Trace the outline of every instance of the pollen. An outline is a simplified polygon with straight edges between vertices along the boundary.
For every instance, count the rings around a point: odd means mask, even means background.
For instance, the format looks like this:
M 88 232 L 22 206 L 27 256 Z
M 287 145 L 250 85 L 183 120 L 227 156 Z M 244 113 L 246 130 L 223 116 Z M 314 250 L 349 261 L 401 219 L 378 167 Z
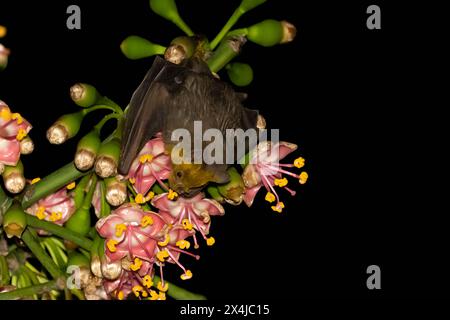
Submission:
M 300 158 L 295 159 L 293 164 L 294 164 L 295 167 L 300 168 L 304 167 L 305 163 L 305 159 L 302 157 L 298 157 Z
M 301 184 L 305 184 L 307 182 L 308 178 L 308 173 L 306 172 L 301 172 L 299 176 L 299 183 Z
M 165 286 L 163 286 L 161 281 L 159 281 L 157 285 L 157 289 L 162 292 L 167 292 L 169 287 L 169 284 L 167 282 L 163 285 Z
M 119 242 L 113 239 L 109 239 L 111 240 L 108 240 L 106 245 L 109 251 L 112 253 L 116 252 L 117 248 L 116 250 L 116 246 L 118 243 Z
M 135 198 L 135 202 L 139 204 L 144 204 L 146 201 L 143 195 L 139 193 L 140 194 L 137 194 Z
M 272 210 L 275 211 L 279 213 L 281 213 L 285 206 L 283 202 L 278 202 L 276 205 L 271 207 Z
M 143 154 L 145 155 L 141 155 L 139 159 L 140 163 L 145 164 L 143 163 L 150 162 L 153 160 L 153 156 L 150 154 Z
M 142 286 L 138 285 L 135 285 L 132 289 L 132 290 L 136 297 L 139 297 L 140 292 L 144 291 L 143 290 Z
M 3 108 L 0 113 L 0 118 L 1 118 L 5 121 L 10 121 L 12 117 L 11 113 L 7 108 Z
M 213 246 L 215 243 L 215 238 L 213 237 L 208 237 L 206 241 L 208 246 Z
M 23 129 L 21 127 L 18 131 L 17 136 L 16 134 L 16 139 L 19 141 L 23 140 L 27 135 L 27 132 Z
M 22 124 L 23 123 L 23 119 L 21 115 L 18 113 L 14 113 L 11 115 L 11 119 L 14 120 L 16 120 L 18 125 Z
M 153 286 L 153 282 L 151 277 L 150 275 L 146 275 L 146 277 L 145 275 L 142 282 L 145 287 L 149 288 Z
M 273 193 L 269 192 L 268 192 L 265 197 L 265 200 L 269 202 L 270 203 L 274 202 L 275 201 L 275 197 Z
M 191 271 L 190 270 L 186 270 L 186 272 L 179 277 L 183 280 L 186 280 L 191 279 L 193 275 Z
M 165 292 L 159 292 L 158 299 L 161 300 L 166 300 L 166 296 Z
M 170 237 L 168 233 L 167 235 L 166 233 L 165 240 L 161 242 L 158 242 L 158 245 L 162 247 L 163 247 L 168 245 L 170 241 Z
M 130 265 L 130 269 L 133 271 L 137 271 L 141 268 L 142 264 L 142 260 L 140 260 L 140 259 L 136 257 L 134 260 L 134 263 Z
M 124 224 L 117 224 L 115 227 L 115 231 L 116 231 L 115 233 L 116 237 L 121 237 L 123 233 L 127 228 L 128 227 Z
M 193 229 L 193 226 L 191 222 L 187 219 L 183 219 L 182 222 L 183 227 L 184 229 L 189 231 Z
M 152 198 L 153 200 L 154 194 L 155 196 L 154 192 L 150 191 L 146 196 L 145 199 L 146 201 L 150 201 Z
M 286 186 L 288 184 L 288 180 L 285 178 L 281 178 L 283 179 L 274 179 L 274 182 L 275 186 L 282 187 Z
M 145 228 L 146 227 L 150 225 L 153 225 L 153 220 L 151 216 L 147 215 L 145 216 L 141 219 L 141 227 Z
M 176 242 L 176 246 L 180 248 L 181 249 L 189 249 L 190 247 L 190 242 L 186 240 L 180 240 Z
M 119 291 L 118 295 L 117 293 L 117 297 L 119 300 L 123 300 L 124 299 L 124 295 L 123 291 Z
M 62 213 L 60 212 L 52 212 L 50 216 L 50 219 L 53 223 L 54 222 L 58 221 L 62 219 Z
M 39 207 L 38 208 L 36 214 L 37 218 L 41 220 L 45 219 L 46 215 L 45 216 L 45 211 L 46 211 L 45 207 L 41 206 Z
M 32 185 L 40 181 L 42 179 L 38 177 L 31 180 L 31 185 Z
M 158 293 L 155 292 L 157 291 L 151 290 L 150 291 L 150 300 L 157 300 L 159 297 Z
M 169 192 L 167 196 L 167 197 L 169 200 L 173 200 L 178 197 L 178 193 L 170 189 L 169 188 Z
M 167 257 L 169 257 L 169 253 L 165 250 L 161 250 L 163 251 L 159 251 L 156 255 L 159 261 L 164 262 Z
M 76 186 L 76 182 L 73 182 L 69 184 L 65 187 L 69 190 L 71 190 L 75 188 Z

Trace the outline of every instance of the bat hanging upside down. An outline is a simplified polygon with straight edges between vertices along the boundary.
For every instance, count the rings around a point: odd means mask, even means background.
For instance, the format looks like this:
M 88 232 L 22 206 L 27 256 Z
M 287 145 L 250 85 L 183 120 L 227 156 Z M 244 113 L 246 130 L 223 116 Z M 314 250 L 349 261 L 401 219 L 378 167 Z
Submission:
M 241 102 L 244 98 L 244 94 L 235 92 L 229 85 L 213 76 L 208 67 L 203 61 L 197 58 L 188 59 L 177 65 L 157 57 L 144 79 L 132 96 L 125 120 L 122 139 L 122 144 L 119 167 L 119 173 L 126 176 L 133 161 L 148 140 L 160 131 L 167 150 L 171 150 L 179 142 L 171 140 L 172 132 L 177 129 L 183 128 L 188 130 L 193 138 L 194 121 L 202 121 L 202 131 L 212 128 L 220 130 L 225 137 L 225 129 L 257 129 L 258 112 L 243 107 Z M 174 190 L 179 194 L 188 197 L 195 195 L 209 182 L 224 183 L 229 181 L 226 164 L 184 163 L 174 164 L 172 160 L 172 171 L 169 180 L 170 188 Z

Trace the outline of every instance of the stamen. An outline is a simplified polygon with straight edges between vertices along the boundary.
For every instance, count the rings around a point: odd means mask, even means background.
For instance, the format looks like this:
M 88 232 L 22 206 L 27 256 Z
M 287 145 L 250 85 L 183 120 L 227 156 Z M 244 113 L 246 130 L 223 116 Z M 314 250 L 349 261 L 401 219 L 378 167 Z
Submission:
M 165 239 L 163 242 L 158 242 L 158 245 L 162 247 L 167 246 L 170 241 L 170 237 L 169 234 L 166 234 Z
M 146 201 L 143 195 L 139 193 L 135 196 L 135 202 L 138 204 L 144 204 Z
M 301 157 L 300 157 L 294 160 L 294 166 L 298 168 L 302 168 L 305 164 L 305 159 Z
M 149 225 L 153 225 L 153 220 L 151 216 L 149 215 L 145 215 L 141 220 L 141 227 L 145 228 L 146 227 Z
M 307 181 L 308 177 L 308 173 L 306 172 L 302 172 L 301 174 L 300 172 L 299 179 L 299 183 L 301 184 L 305 184 Z
M 139 159 L 140 163 L 145 164 L 143 163 L 150 162 L 153 160 L 153 156 L 150 154 L 143 154 L 145 155 L 141 155 Z
M 265 200 L 269 202 L 270 203 L 274 202 L 275 201 L 275 197 L 273 193 L 269 192 L 268 192 L 265 197 Z
M 117 248 L 116 250 L 116 246 L 118 243 L 119 242 L 113 239 L 109 239 L 111 240 L 108 240 L 106 245 L 107 245 L 108 250 L 112 253 L 116 252 Z
M 165 262 L 165 259 L 169 257 L 170 253 L 169 255 L 169 252 L 165 249 L 160 251 L 156 254 L 156 258 L 157 257 L 159 261 L 164 262 Z
M 162 292 L 167 292 L 169 287 L 168 283 L 166 283 L 163 285 L 161 281 L 159 283 L 158 281 L 157 288 L 158 290 Z
M 169 189 L 169 193 L 168 193 L 167 197 L 169 200 L 173 200 L 178 197 L 178 193 L 176 192 L 171 189 Z
M 208 246 L 213 246 L 215 243 L 215 238 L 213 237 L 208 237 L 206 241 Z
M 281 178 L 283 179 L 274 179 L 274 185 L 280 187 L 284 187 L 288 184 L 288 180 L 285 178 Z
M 180 276 L 180 277 L 182 280 L 186 280 L 191 279 L 193 275 L 191 271 L 190 270 L 186 270 L 185 273 Z
M 192 223 L 189 221 L 190 220 L 185 218 L 185 219 L 182 220 L 182 225 L 185 230 L 191 231 L 193 228 L 193 227 Z
M 38 177 L 31 180 L 31 185 L 32 185 L 40 181 L 42 179 Z
M 27 132 L 23 129 L 21 127 L 18 131 L 17 136 L 16 134 L 16 139 L 19 141 L 23 140 L 27 135 Z
M 117 295 L 117 297 L 119 300 L 123 300 L 124 299 L 124 295 L 123 291 L 119 291 Z
M 148 287 L 146 288 L 151 288 L 153 286 L 153 282 L 151 276 L 149 275 L 145 275 L 142 282 L 144 286 Z
M 58 221 L 62 219 L 62 213 L 60 212 L 52 212 L 50 216 L 50 219 L 53 223 L 54 222 Z
M 118 224 L 115 226 L 116 234 L 115 232 L 116 237 L 121 237 L 123 233 L 127 228 L 127 226 L 126 225 L 122 223 L 123 224 Z
M 36 217 L 40 220 L 46 219 L 44 218 L 46 217 L 45 212 L 46 211 L 45 207 L 41 206 L 39 206 L 36 213 Z
M 76 182 L 73 182 L 69 184 L 65 187 L 69 190 L 71 190 L 75 188 L 76 186 Z
M 180 248 L 181 249 L 189 249 L 190 245 L 190 242 L 186 240 L 180 240 L 176 242 L 176 246 Z
M 137 271 L 141 268 L 142 264 L 142 260 L 140 260 L 140 259 L 136 257 L 134 260 L 134 263 L 130 265 L 130 269 L 133 271 Z
M 275 211 L 281 213 L 284 207 L 285 207 L 283 202 L 279 202 L 275 205 L 277 206 L 273 206 L 271 207 L 273 211 Z

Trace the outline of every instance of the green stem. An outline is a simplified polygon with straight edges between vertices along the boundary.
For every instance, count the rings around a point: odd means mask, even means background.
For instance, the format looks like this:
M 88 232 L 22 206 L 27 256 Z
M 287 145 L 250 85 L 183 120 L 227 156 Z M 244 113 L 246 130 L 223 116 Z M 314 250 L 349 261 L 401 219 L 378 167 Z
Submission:
M 4 214 L 9 208 L 12 203 L 12 199 L 8 197 L 4 191 L 2 186 L 0 186 L 0 216 Z
M 181 29 L 186 35 L 190 36 L 194 36 L 194 33 L 186 23 L 180 18 L 179 19 L 173 20 L 172 21 L 175 25 Z
M 100 132 L 103 127 L 107 121 L 112 120 L 110 119 L 115 119 L 119 120 L 121 117 L 121 115 L 117 115 L 116 113 L 112 113 L 110 114 L 105 116 L 98 124 L 94 126 L 94 129 L 98 132 Z
M 220 45 L 210 58 L 208 59 L 207 63 L 211 71 L 216 73 L 220 70 L 239 54 L 243 45 L 245 44 L 246 38 L 242 36 L 230 36 L 223 40 Z
M 165 282 L 169 284 L 169 288 L 167 292 L 168 295 L 173 298 L 177 300 L 206 300 L 206 297 L 200 294 L 193 293 L 166 281 Z M 160 277 L 155 275 L 154 278 L 155 283 L 157 283 L 161 281 Z
M 86 250 L 90 250 L 92 245 L 92 241 L 72 231 L 48 221 L 40 220 L 34 216 L 30 215 L 27 215 L 27 220 L 28 226 L 39 229 L 42 229 L 62 238 L 73 242 Z
M 82 110 L 83 116 L 84 116 L 94 111 L 101 110 L 110 110 L 114 112 L 116 112 L 116 108 L 113 107 L 105 104 L 98 104 L 93 106 Z
M 21 203 L 23 208 L 27 208 L 39 200 L 56 191 L 65 186 L 71 182 L 89 173 L 89 171 L 85 172 L 79 171 L 74 165 L 72 161 L 70 163 L 59 169 L 55 171 L 35 184 L 28 186 L 25 192 Z
M 64 276 L 62 272 L 50 257 L 44 250 L 41 246 L 37 239 L 36 240 L 29 230 L 25 230 L 22 235 L 22 239 L 30 250 L 31 250 L 34 255 L 41 263 L 54 279 Z
M 233 12 L 233 14 L 232 15 L 218 34 L 213 40 L 210 44 L 211 50 L 214 50 L 215 48 L 227 34 L 228 32 L 245 12 L 239 7 Z
M 60 290 L 61 288 L 60 281 L 56 280 L 52 280 L 45 283 L 31 286 L 4 293 L 0 293 L 0 300 L 10 300 L 18 298 L 28 297 L 37 294 L 41 294 L 49 292 L 53 290 Z
M 84 295 L 83 291 L 82 291 L 78 289 L 71 289 L 70 293 L 71 292 L 74 295 L 80 300 L 86 300 L 86 299 Z
M 97 102 L 97 104 L 102 105 L 104 105 L 112 107 L 116 113 L 121 114 L 123 114 L 123 111 L 121 107 L 116 103 L 107 97 L 106 96 L 102 96 Z
M 5 256 L 0 255 L 0 286 L 3 285 L 9 284 L 10 282 L 10 278 L 8 265 Z

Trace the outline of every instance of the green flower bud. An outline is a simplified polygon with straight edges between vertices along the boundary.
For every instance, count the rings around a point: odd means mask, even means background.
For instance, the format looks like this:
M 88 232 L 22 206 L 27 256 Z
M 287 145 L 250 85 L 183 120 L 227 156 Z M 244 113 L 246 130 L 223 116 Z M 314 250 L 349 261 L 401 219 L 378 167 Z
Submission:
M 114 138 L 107 142 L 103 143 L 100 147 L 96 161 L 95 166 L 95 170 L 98 175 L 103 178 L 106 178 L 117 175 L 117 167 L 120 155 L 120 139 Z
M 236 205 L 240 204 L 242 202 L 242 198 L 245 188 L 244 183 L 241 176 L 238 172 L 235 167 L 230 167 L 227 171 L 230 177 L 230 181 L 223 185 L 219 185 L 217 188 L 219 192 L 225 199 L 225 201 L 231 204 Z
M 72 100 L 79 106 L 85 108 L 90 107 L 96 104 L 96 103 L 101 97 L 96 88 L 90 84 L 82 83 L 77 83 L 70 88 L 70 95 Z
M 26 214 L 18 203 L 14 203 L 4 215 L 3 218 L 3 228 L 8 238 L 12 238 L 14 236 L 20 238 L 23 232 L 27 226 Z
M 105 179 L 106 188 L 106 192 L 105 197 L 108 203 L 113 206 L 119 206 L 123 204 L 126 200 L 127 198 L 127 189 L 126 182 L 124 181 L 120 181 L 115 177 L 111 177 L 113 178 L 109 178 Z
M 194 53 L 196 46 L 195 41 L 190 37 L 182 36 L 174 39 L 171 44 L 166 50 L 164 54 L 165 59 L 175 64 L 180 64 L 183 60 L 191 57 Z
M 243 63 L 229 63 L 226 68 L 228 75 L 230 79 L 235 85 L 240 86 L 246 86 L 250 84 L 252 82 L 253 78 L 253 71 L 250 65 Z
M 249 40 L 262 46 L 268 47 L 273 46 L 280 43 L 283 39 L 284 35 L 283 27 L 280 21 L 273 20 L 271 19 L 267 19 L 248 28 L 248 32 L 247 37 Z
M 100 136 L 97 130 L 93 130 L 82 138 L 80 140 L 78 143 L 74 161 L 76 167 L 80 170 L 85 171 L 93 167 L 99 149 L 101 144 Z
M 20 143 L 20 153 L 24 155 L 26 155 L 31 154 L 34 150 L 34 143 L 30 137 L 28 136 L 27 136 L 21 140 Z
M 180 16 L 176 5 L 175 0 L 150 0 L 149 3 L 151 8 L 155 13 L 172 22 L 176 25 L 188 35 L 191 36 L 194 34 L 191 29 L 187 26 Z
M 5 188 L 10 192 L 14 194 L 20 193 L 24 189 L 26 181 L 23 174 L 24 172 L 24 168 L 22 163 L 20 159 L 16 166 L 4 166 L 3 170 L 2 175 L 4 182 Z
M 159 55 L 164 54 L 166 49 L 165 47 L 151 42 L 143 38 L 138 36 L 133 35 L 128 37 L 121 43 L 120 47 L 123 54 L 128 58 L 134 60 L 149 57 L 155 55 Z
M 90 264 L 90 260 L 84 255 L 78 252 L 72 251 L 74 252 L 69 253 L 68 257 L 67 266 L 76 265 L 74 266 L 84 267 L 88 267 L 89 269 Z
M 242 0 L 242 1 L 239 7 L 242 12 L 243 10 L 243 13 L 247 12 L 260 5 L 266 2 L 268 0 Z
M 225 201 L 224 197 L 220 194 L 217 187 L 215 186 L 208 186 L 206 189 L 207 193 L 215 200 L 221 203 L 222 203 Z
M 73 137 L 77 134 L 79 130 L 85 113 L 82 111 L 74 113 L 67 114 L 60 117 L 47 131 L 47 137 L 48 141 L 52 144 L 61 144 Z

